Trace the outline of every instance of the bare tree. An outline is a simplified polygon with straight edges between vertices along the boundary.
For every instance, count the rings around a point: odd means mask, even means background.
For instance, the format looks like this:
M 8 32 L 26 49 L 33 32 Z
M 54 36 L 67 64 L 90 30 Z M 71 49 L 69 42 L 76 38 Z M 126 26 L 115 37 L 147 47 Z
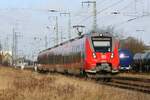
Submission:
M 139 40 L 133 37 L 128 37 L 127 39 L 121 40 L 120 41 L 120 48 L 125 48 L 131 50 L 132 53 L 134 54 L 140 52 L 145 52 L 143 51 L 148 49 L 142 40 Z

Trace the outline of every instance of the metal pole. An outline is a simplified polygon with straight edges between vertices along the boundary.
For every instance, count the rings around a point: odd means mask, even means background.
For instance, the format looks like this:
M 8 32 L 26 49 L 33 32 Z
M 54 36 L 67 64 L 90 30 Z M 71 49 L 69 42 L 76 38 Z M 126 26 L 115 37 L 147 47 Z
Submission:
M 59 42 L 58 31 L 58 17 L 56 15 L 56 44 L 57 46 Z
M 134 0 L 134 4 L 135 16 L 137 12 L 137 0 Z
M 14 27 L 12 30 L 13 34 L 12 39 L 12 63 L 14 66 Z
M 93 4 L 93 30 L 96 30 L 97 28 L 97 12 L 96 5 L 96 1 L 94 1 Z
M 16 33 L 14 27 L 13 29 L 13 39 L 12 52 L 13 64 L 13 65 L 17 64 L 15 63 L 16 57 Z
M 71 34 L 71 13 L 69 12 L 67 13 L 60 13 L 60 15 L 65 14 L 63 15 L 68 15 L 68 39 L 71 39 L 72 35 Z
M 60 31 L 61 35 L 61 44 L 63 41 L 63 35 L 62 26 L 61 28 L 61 33 Z
M 69 14 L 68 27 L 68 37 L 70 40 L 72 36 L 71 33 L 71 15 L 72 14 L 68 13 Z
M 147 0 L 147 9 L 148 15 L 150 13 L 149 10 L 149 0 Z
M 88 4 L 88 6 L 91 4 L 93 4 L 93 30 L 94 32 L 97 28 L 97 11 L 96 4 L 96 0 L 92 1 L 86 1 L 82 2 L 82 7 L 84 3 Z
M 16 64 L 16 61 L 18 57 L 18 37 L 20 37 L 19 33 L 18 35 L 19 32 L 16 32 L 15 28 L 13 28 L 13 39 L 12 52 L 13 64 Z
M 45 36 L 45 48 L 46 50 L 48 46 L 47 37 L 48 36 Z
M 18 46 L 18 39 L 17 32 L 15 32 L 15 57 L 17 60 L 18 52 L 17 54 Z
M 9 51 L 8 41 L 9 39 L 8 38 L 8 34 L 5 39 L 5 51 Z
M 59 43 L 58 28 L 58 17 L 56 15 L 56 23 L 55 27 L 56 33 L 56 45 L 60 44 Z M 52 9 L 47 11 L 51 12 L 59 12 L 59 11 Z

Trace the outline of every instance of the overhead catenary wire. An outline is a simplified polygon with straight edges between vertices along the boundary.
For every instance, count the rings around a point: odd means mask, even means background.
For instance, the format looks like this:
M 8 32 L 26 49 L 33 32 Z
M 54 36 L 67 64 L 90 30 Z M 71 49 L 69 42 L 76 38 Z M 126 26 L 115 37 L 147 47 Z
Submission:
M 84 14 L 82 13 L 87 14 L 88 10 L 86 8 L 86 11 L 82 11 L 81 8 L 72 16 L 75 17 L 83 16 L 80 14 Z M 105 2 L 109 0 L 100 0 L 102 1 L 97 0 L 97 5 L 102 6 L 104 4 L 109 2 Z M 99 5 L 99 4 L 100 4 L 101 5 Z M 82 8 L 83 10 L 83 7 Z
M 141 18 L 148 16 L 150 16 L 150 15 L 144 15 L 136 17 L 135 17 L 122 22 L 111 25 L 108 26 L 113 26 L 113 27 L 122 25 L 128 23 L 132 21 L 134 21 Z
M 103 12 L 111 8 L 112 7 L 117 5 L 123 1 L 125 0 L 120 0 L 112 4 L 107 7 L 102 9 L 103 10 L 98 11 L 97 14 L 98 15 Z M 78 23 L 81 23 L 87 21 L 88 19 L 92 17 L 92 16 L 92 15 L 85 18 Z
M 146 14 L 146 15 L 135 16 L 135 17 L 122 22 L 115 24 L 113 25 L 115 26 L 119 25 L 130 22 L 136 20 L 140 18 L 142 18 L 146 16 L 149 16 L 150 14 Z M 97 15 L 106 10 L 110 8 L 119 4 L 123 1 L 125 0 L 119 0 L 119 1 L 112 4 L 106 8 L 103 9 L 97 13 Z M 80 21 L 80 23 L 83 22 L 87 21 L 88 19 L 92 17 L 93 16 L 88 16 L 88 17 Z M 122 10 L 127 8 L 130 4 L 130 2 L 128 5 L 122 8 Z M 133 2 L 133 1 L 132 0 L 132 2 Z

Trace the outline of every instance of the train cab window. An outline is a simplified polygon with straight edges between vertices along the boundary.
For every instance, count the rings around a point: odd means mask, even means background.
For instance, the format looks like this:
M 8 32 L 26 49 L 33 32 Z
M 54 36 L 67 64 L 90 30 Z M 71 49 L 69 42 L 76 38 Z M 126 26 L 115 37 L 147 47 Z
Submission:
M 95 38 L 91 40 L 93 41 L 93 47 L 96 53 L 97 52 L 103 52 L 103 53 L 107 52 L 111 52 L 112 47 L 111 46 L 111 38 L 96 38 L 98 39 Z

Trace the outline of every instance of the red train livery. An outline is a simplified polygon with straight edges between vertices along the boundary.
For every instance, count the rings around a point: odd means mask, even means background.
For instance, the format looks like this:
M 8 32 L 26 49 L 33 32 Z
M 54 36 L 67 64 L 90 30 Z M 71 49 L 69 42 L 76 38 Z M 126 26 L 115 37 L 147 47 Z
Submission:
M 38 56 L 38 70 L 45 70 L 50 71 L 65 72 L 75 74 L 87 73 L 90 74 L 112 73 L 117 73 L 119 69 L 119 60 L 118 45 L 118 41 L 111 35 L 107 33 L 103 34 L 99 33 L 93 33 L 89 34 L 86 34 L 76 38 L 72 39 L 68 41 L 55 46 L 46 50 L 40 52 Z

